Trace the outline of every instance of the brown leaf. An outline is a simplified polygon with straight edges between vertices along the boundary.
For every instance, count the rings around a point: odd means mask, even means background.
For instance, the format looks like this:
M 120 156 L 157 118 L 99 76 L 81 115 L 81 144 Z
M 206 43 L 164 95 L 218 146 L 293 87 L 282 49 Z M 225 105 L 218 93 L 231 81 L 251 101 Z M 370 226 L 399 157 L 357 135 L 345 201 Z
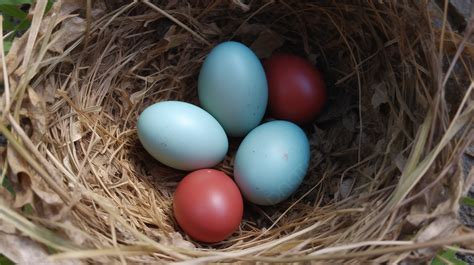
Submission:
M 231 8 L 232 6 L 236 6 L 242 10 L 242 11 L 246 12 L 250 10 L 250 5 L 248 4 L 243 3 L 243 1 L 239 0 L 232 0 L 231 3 Z
M 14 190 L 16 191 L 14 205 L 13 203 L 13 208 L 18 209 L 28 204 L 32 204 L 33 202 L 33 192 L 31 188 L 31 181 L 29 177 L 26 173 L 22 172 L 21 172 L 17 175 L 19 182 L 19 187 L 22 187 L 21 188 Z
M 347 198 L 350 194 L 352 190 L 355 180 L 355 179 L 350 177 L 343 180 L 339 188 L 339 191 L 338 191 L 341 198 L 343 199 Z
M 24 264 L 47 265 L 57 265 L 61 264 L 68 265 L 74 265 L 85 264 L 79 260 L 71 260 L 71 259 L 54 262 L 49 259 L 49 255 L 46 251 L 44 247 L 30 239 L 25 237 L 16 235 L 12 235 L 0 232 L 0 249 L 2 250 L 2 254 L 17 264 Z
M 202 31 L 201 29 L 202 34 L 214 36 L 217 36 L 222 35 L 222 30 L 218 27 L 216 23 L 212 23 L 208 24 L 204 24 L 202 27 Z
M 82 138 L 84 133 L 83 134 L 82 126 L 80 121 L 75 121 L 70 128 L 71 132 L 70 133 L 71 137 L 71 141 L 74 142 L 75 142 L 81 139 Z
M 423 228 L 418 234 L 416 238 L 416 242 L 424 242 L 436 238 L 444 236 L 452 235 L 453 231 L 458 227 L 459 227 L 459 223 L 455 217 L 450 215 L 443 215 L 445 216 L 440 216 L 428 225 Z
M 0 187 L 0 204 L 5 204 L 3 205 L 11 206 L 13 203 L 13 197 L 11 193 L 5 188 L 1 186 Z M 15 227 L 9 223 L 6 222 L 1 219 L 0 220 L 0 231 L 2 231 L 6 233 L 14 233 L 15 231 Z
M 56 1 L 55 5 L 56 4 L 60 5 L 60 16 L 63 16 L 68 15 L 75 11 L 80 9 L 85 10 L 86 4 L 86 0 L 63 0 L 61 1 Z
M 33 192 L 40 198 L 45 202 L 49 204 L 61 204 L 63 203 L 59 196 L 55 193 L 45 184 L 44 180 L 40 178 L 40 176 L 30 170 L 30 169 L 22 158 L 18 156 L 17 152 L 14 149 L 10 148 L 7 151 L 7 158 L 12 172 L 10 179 L 15 183 L 19 184 L 20 190 L 16 190 L 16 193 L 14 207 L 18 208 L 33 202 Z
M 29 177 L 28 177 L 31 173 L 29 168 L 25 162 L 14 149 L 8 147 L 7 152 L 7 160 L 11 171 L 9 176 L 14 185 L 22 188 L 15 190 L 16 194 L 14 203 L 13 204 L 13 208 L 18 208 L 23 206 L 28 203 L 32 202 L 33 195 L 30 188 L 31 183 Z
M 388 98 L 385 92 L 385 86 L 383 83 L 379 83 L 379 84 L 374 85 L 374 93 L 371 99 L 371 103 L 375 110 L 377 108 L 382 104 L 388 102 Z
M 250 47 L 256 54 L 259 58 L 267 58 L 271 56 L 274 51 L 282 46 L 284 42 L 284 40 L 280 35 L 273 31 L 269 29 L 266 29 L 260 33 L 257 39 L 252 43 Z
M 48 204 L 53 204 L 60 205 L 64 204 L 60 197 L 56 193 L 52 191 L 46 183 L 36 175 L 36 176 L 33 180 L 32 185 L 32 189 L 36 195 Z
M 47 129 L 47 111 L 46 104 L 42 97 L 33 90 L 32 88 L 27 89 L 28 94 L 29 102 L 26 107 L 28 114 L 28 116 L 32 122 L 34 135 L 32 138 L 33 142 L 38 142 L 42 136 L 46 133 Z
M 49 48 L 49 50 L 58 53 L 63 53 L 66 46 L 77 39 L 84 34 L 86 27 L 86 22 L 84 19 L 77 17 L 72 17 L 63 21 L 62 25 L 60 30 L 59 30 L 53 34 L 52 39 L 58 38 Z
M 169 233 L 168 244 L 174 246 L 185 249 L 196 249 L 196 247 L 190 242 L 184 239 L 181 234 L 177 232 L 172 232 L 174 233 Z
M 407 158 L 401 153 L 397 154 L 394 159 L 395 164 L 401 173 L 404 169 L 407 161 Z

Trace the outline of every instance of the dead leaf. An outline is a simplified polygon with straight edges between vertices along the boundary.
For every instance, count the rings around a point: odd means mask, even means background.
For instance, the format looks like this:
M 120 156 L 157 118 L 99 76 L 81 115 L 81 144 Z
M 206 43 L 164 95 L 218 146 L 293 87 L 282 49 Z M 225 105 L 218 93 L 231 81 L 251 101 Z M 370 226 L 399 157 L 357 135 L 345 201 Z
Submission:
M 94 238 L 93 238 L 85 232 L 76 227 L 73 223 L 67 220 L 62 223 L 62 225 L 64 232 L 68 235 L 68 239 L 69 239 L 73 242 L 78 245 L 82 245 L 86 240 L 94 240 Z
M 217 36 L 222 35 L 222 30 L 218 27 L 216 23 L 211 23 L 209 24 L 203 24 L 202 28 L 201 30 L 202 34 L 206 35 Z
M 454 216 L 450 215 L 442 215 L 444 216 L 439 216 L 432 222 L 420 231 L 416 237 L 416 242 L 423 242 L 442 236 L 452 235 L 452 232 L 460 225 L 458 221 Z
M 186 249 L 196 249 L 196 247 L 190 242 L 184 239 L 181 234 L 177 232 L 172 232 L 174 233 L 169 233 L 169 236 L 170 242 L 168 242 L 170 245 L 181 248 Z
M 252 43 L 250 47 L 256 54 L 259 58 L 267 58 L 271 56 L 274 51 L 282 46 L 284 42 L 284 39 L 280 35 L 273 31 L 269 29 L 266 29 L 260 33 L 256 40 Z
M 342 182 L 339 188 L 339 191 L 338 191 L 341 198 L 343 199 L 347 198 L 350 194 L 355 181 L 354 178 L 348 177 L 350 178 L 345 178 Z
M 46 104 L 42 97 L 38 94 L 31 88 L 26 89 L 28 93 L 29 103 L 26 107 L 28 114 L 28 116 L 32 122 L 33 126 L 33 130 L 34 134 L 32 138 L 33 142 L 38 142 L 42 136 L 46 133 L 47 129 L 47 109 Z
M 9 207 L 13 205 L 13 197 L 11 193 L 5 188 L 1 186 L 0 187 L 0 204 L 3 204 L 9 206 Z M 6 233 L 14 233 L 15 231 L 15 227 L 11 224 L 0 219 L 0 231 L 2 231 Z
M 82 35 L 84 34 L 86 27 L 86 22 L 83 18 L 76 17 L 65 19 L 60 27 L 62 28 L 53 34 L 52 39 L 58 38 L 49 48 L 49 50 L 58 53 L 63 53 L 66 46 L 72 42 L 76 40 Z
M 52 191 L 46 183 L 36 175 L 36 176 L 33 180 L 32 185 L 32 189 L 36 195 L 40 198 L 46 203 L 51 205 L 55 204 L 56 205 L 62 205 L 63 203 L 62 199 L 56 193 Z
M 49 204 L 61 204 L 63 203 L 59 196 L 51 190 L 40 176 L 30 170 L 29 166 L 25 162 L 22 158 L 18 156 L 17 152 L 13 148 L 8 148 L 7 153 L 7 157 L 11 170 L 11 175 L 10 179 L 21 186 L 21 190 L 16 190 L 16 194 L 15 198 L 14 207 L 18 208 L 33 202 L 33 192 L 40 198 L 45 202 Z
M 74 265 L 85 264 L 79 260 L 73 260 L 71 259 L 54 262 L 49 259 L 49 255 L 46 251 L 44 247 L 38 243 L 26 237 L 16 235 L 12 235 L 0 232 L 0 249 L 2 250 L 2 254 L 17 264 L 24 264 L 47 265 L 57 265 L 61 264 L 68 265 Z
M 71 141 L 74 142 L 78 141 L 79 140 L 83 137 L 83 133 L 82 126 L 80 121 L 75 121 L 70 128 L 70 133 Z
M 15 200 L 13 204 L 13 208 L 18 209 L 28 204 L 32 204 L 33 202 L 33 192 L 31 188 L 31 181 L 29 175 L 23 172 L 20 172 L 17 176 L 19 181 L 19 184 L 21 184 L 17 186 L 22 188 L 20 188 L 15 190 L 16 194 L 15 195 Z
M 357 124 L 358 116 L 357 114 L 353 112 L 350 112 L 343 116 L 342 123 L 344 127 L 344 128 L 352 132 L 354 132 L 358 129 L 356 128 Z
M 232 0 L 231 8 L 233 6 L 235 6 L 239 8 L 243 11 L 246 12 L 250 10 L 250 4 L 246 4 L 244 3 L 240 0 Z
M 379 83 L 379 84 L 374 85 L 374 93 L 371 99 L 371 103 L 375 110 L 376 109 L 382 104 L 388 102 L 388 98 L 385 92 L 385 86 L 383 83 Z
M 85 10 L 86 8 L 86 0 L 64 0 L 60 1 L 56 1 L 56 3 L 60 2 L 60 11 L 59 15 L 62 16 L 68 15 L 77 10 Z
M 262 32 L 268 29 L 265 25 L 256 23 L 252 24 L 246 23 L 242 25 L 237 33 L 243 35 L 252 35 L 256 36 L 260 34 Z
M 404 169 L 407 161 L 407 158 L 401 153 L 399 153 L 394 159 L 395 164 L 401 173 Z

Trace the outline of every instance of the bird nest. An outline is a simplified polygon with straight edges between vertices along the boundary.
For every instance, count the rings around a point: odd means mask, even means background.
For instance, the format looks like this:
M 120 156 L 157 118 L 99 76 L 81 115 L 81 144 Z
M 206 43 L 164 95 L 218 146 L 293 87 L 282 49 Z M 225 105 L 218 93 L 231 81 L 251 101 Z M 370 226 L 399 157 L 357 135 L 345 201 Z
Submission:
M 460 196 L 470 184 L 473 174 L 464 178 L 461 165 L 463 152 L 473 139 L 472 62 L 474 47 L 469 38 L 473 23 L 467 26 L 464 35 L 451 29 L 444 11 L 424 1 L 395 1 L 384 4 L 376 1 L 188 1 L 84 1 L 58 0 L 46 14 L 46 0 L 39 0 L 32 9 L 32 27 L 16 41 L 2 63 L 4 91 L 2 96 L 0 129 L 8 144 L 1 148 L 2 182 L 6 188 L 0 188 L 0 229 L 3 253 L 19 261 L 29 255 L 30 261 L 50 256 L 50 261 L 66 262 L 139 263 L 185 261 L 192 263 L 226 261 L 301 262 L 305 261 L 394 263 L 403 259 L 429 260 L 438 248 L 447 245 L 469 248 L 474 235 L 459 224 L 456 218 Z M 196 243 L 180 230 L 172 214 L 172 196 L 177 184 L 186 173 L 166 167 L 146 153 L 137 138 L 136 124 L 139 113 L 150 104 L 166 100 L 179 100 L 197 104 L 197 77 L 204 58 L 216 44 L 227 40 L 236 40 L 248 45 L 262 60 L 276 52 L 292 53 L 307 58 L 323 72 L 327 83 L 328 101 L 325 110 L 312 124 L 305 127 L 311 146 L 311 163 L 303 183 L 292 197 L 278 205 L 263 207 L 246 203 L 244 217 L 238 230 L 227 240 L 213 244 Z M 241 139 L 231 139 L 228 155 L 216 168 L 232 176 L 233 158 Z

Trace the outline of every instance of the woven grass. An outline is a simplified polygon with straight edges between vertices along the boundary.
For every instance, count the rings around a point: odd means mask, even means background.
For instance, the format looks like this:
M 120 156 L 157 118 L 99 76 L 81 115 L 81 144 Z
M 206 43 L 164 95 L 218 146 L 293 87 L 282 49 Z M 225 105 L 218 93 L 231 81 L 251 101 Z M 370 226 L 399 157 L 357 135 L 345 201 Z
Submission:
M 93 263 L 146 263 L 179 261 L 193 263 L 227 261 L 366 263 L 394 263 L 403 260 L 428 261 L 444 245 L 473 249 L 474 233 L 459 224 L 457 214 L 460 198 L 474 178 L 473 170 L 464 178 L 461 165 L 463 152 L 473 139 L 473 71 L 474 45 L 471 37 L 474 25 L 471 20 L 464 33 L 453 32 L 446 18 L 447 12 L 425 1 L 252 1 L 171 1 L 166 4 L 146 1 L 58 1 L 43 17 L 46 1 L 38 1 L 32 12 L 32 28 L 15 41 L 8 56 L 2 56 L 4 93 L 2 97 L 0 130 L 9 143 L 1 151 L 2 173 L 0 182 L 7 183 L 13 193 L 0 188 L 0 231 L 5 253 L 16 256 L 9 247 L 20 239 L 24 243 L 18 251 L 23 254 L 40 252 L 61 264 L 65 259 Z M 186 173 L 168 168 L 151 158 L 140 145 L 136 133 L 136 118 L 144 108 L 156 102 L 173 99 L 197 104 L 197 77 L 204 58 L 215 44 L 232 39 L 245 43 L 263 59 L 275 52 L 288 52 L 306 57 L 321 69 L 328 85 L 329 101 L 324 113 L 312 124 L 305 127 L 311 142 L 311 160 L 309 172 L 299 190 L 286 201 L 270 208 L 246 204 L 244 218 L 238 231 L 227 240 L 209 246 L 193 241 L 180 231 L 172 215 L 172 195 L 178 182 Z M 216 167 L 232 176 L 233 157 L 241 139 L 232 139 L 228 157 Z

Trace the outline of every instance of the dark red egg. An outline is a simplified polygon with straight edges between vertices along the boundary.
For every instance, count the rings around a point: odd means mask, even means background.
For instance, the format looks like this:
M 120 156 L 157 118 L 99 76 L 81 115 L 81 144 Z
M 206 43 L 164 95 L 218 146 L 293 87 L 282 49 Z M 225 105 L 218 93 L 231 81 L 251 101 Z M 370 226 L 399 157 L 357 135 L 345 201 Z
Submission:
M 269 95 L 269 99 L 268 106 L 270 115 L 275 118 L 291 121 L 300 124 L 304 124 L 313 121 L 318 114 L 322 111 L 326 100 L 326 87 L 321 73 L 308 61 L 298 56 L 283 54 L 279 54 L 271 57 L 264 62 L 264 66 L 268 83 Z
M 221 241 L 227 238 L 239 227 L 243 213 L 243 201 L 241 193 L 234 181 L 224 173 L 220 171 L 212 169 L 200 169 L 189 174 L 180 182 L 174 195 L 173 204 L 174 215 L 180 227 L 191 237 L 199 241 L 209 243 L 213 243 Z

